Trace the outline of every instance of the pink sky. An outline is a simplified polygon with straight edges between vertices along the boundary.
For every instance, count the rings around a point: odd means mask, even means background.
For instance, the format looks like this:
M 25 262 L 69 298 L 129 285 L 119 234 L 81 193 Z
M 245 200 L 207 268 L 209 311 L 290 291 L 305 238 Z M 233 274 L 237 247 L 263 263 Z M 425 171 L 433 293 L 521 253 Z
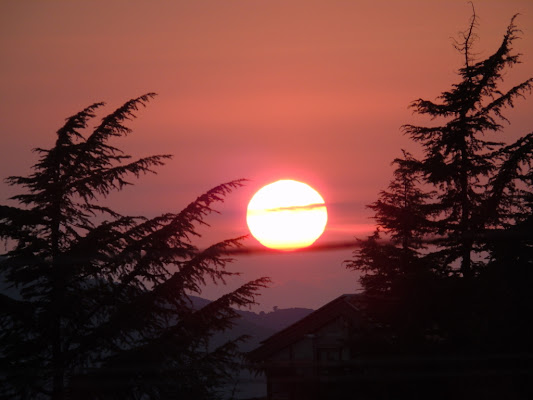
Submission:
M 176 155 L 156 176 L 148 176 L 107 202 L 120 211 L 151 216 L 168 211 L 178 211 L 201 193 L 222 182 L 239 178 L 250 178 L 249 184 L 228 197 L 220 215 L 209 219 L 212 227 L 206 231 L 200 245 L 248 233 L 244 216 L 248 200 L 263 185 L 285 177 L 307 182 L 320 192 L 328 204 L 329 220 L 325 233 L 317 243 L 351 240 L 357 235 L 363 237 L 373 223 L 365 207 L 391 179 L 391 161 L 400 154 L 401 147 L 416 153 L 417 147 L 399 133 L 404 123 L 427 123 L 408 111 L 408 104 L 419 97 L 434 99 L 456 81 L 455 70 L 460 67 L 461 57 L 452 47 L 452 38 L 467 27 L 472 7 L 465 1 L 440 1 L 260 0 L 206 1 L 1 1 L 0 6 L 0 135 L 0 169 L 2 176 L 26 174 L 37 158 L 29 151 L 35 147 L 50 147 L 63 119 L 96 101 L 107 101 L 109 112 L 130 98 L 152 91 L 160 95 L 129 125 L 135 131 L 119 145 L 136 156 L 167 152 Z M 226 287 L 208 287 L 203 295 L 209 299 L 246 281 L 265 275 L 273 279 L 273 287 L 263 292 L 260 309 L 298 306 L 316 308 L 340 294 L 357 290 L 357 277 L 341 265 L 352 251 L 346 250 L 270 255 L 239 256 L 230 268 L 244 274 Z M 524 61 L 508 73 L 503 89 L 533 76 L 533 1 L 475 1 L 479 22 L 477 50 L 480 58 L 490 55 L 497 47 L 513 14 L 520 13 L 517 23 L 524 33 L 515 46 Z M 504 129 L 510 141 L 533 130 L 531 96 L 506 114 L 513 124 Z M 0 203 L 16 192 L 2 183 Z M 258 246 L 254 239 L 248 239 L 244 245 Z

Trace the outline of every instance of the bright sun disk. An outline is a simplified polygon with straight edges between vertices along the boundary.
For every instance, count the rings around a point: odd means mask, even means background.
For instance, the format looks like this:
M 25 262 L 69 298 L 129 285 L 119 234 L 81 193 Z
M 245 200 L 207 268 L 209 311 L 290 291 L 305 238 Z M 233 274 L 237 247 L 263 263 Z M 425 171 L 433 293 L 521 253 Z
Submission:
M 251 233 L 260 243 L 269 248 L 284 250 L 292 250 L 309 246 L 321 236 L 324 231 L 327 221 L 327 212 L 324 200 L 318 192 L 305 183 L 292 180 L 281 180 L 262 187 L 250 200 L 247 211 L 247 222 Z

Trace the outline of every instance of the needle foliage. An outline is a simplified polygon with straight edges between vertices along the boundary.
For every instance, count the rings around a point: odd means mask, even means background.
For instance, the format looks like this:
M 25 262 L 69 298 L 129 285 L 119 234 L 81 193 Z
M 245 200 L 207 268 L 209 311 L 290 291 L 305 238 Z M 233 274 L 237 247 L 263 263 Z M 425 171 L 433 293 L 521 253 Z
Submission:
M 234 274 L 224 268 L 230 260 L 226 252 L 239 244 L 240 238 L 219 242 L 201 251 L 193 243 L 199 224 L 205 224 L 205 217 L 214 211 L 213 204 L 222 201 L 226 195 L 243 184 L 242 179 L 222 184 L 201 195 L 179 213 L 165 213 L 153 218 L 123 215 L 101 204 L 102 198 L 131 184 L 129 178 L 149 173 L 169 159 L 171 155 L 155 155 L 135 160 L 110 144 L 110 140 L 129 135 L 130 129 L 125 125 L 155 94 L 149 93 L 129 101 L 104 118 L 92 130 L 87 126 L 103 103 L 95 103 L 69 118 L 57 132 L 56 143 L 49 149 L 36 149 L 39 159 L 30 175 L 8 177 L 7 183 L 24 188 L 24 193 L 12 197 L 20 207 L 0 205 L 0 237 L 6 239 L 7 251 L 0 259 L 0 275 L 7 290 L 0 294 L 0 397 L 14 399 L 118 399 L 215 398 L 218 390 L 238 364 L 238 343 L 243 337 L 216 348 L 209 347 L 210 336 L 231 327 L 237 314 L 233 307 L 252 305 L 259 289 L 266 287 L 269 279 L 263 278 L 248 283 L 200 309 L 194 309 L 188 295 L 198 293 L 207 280 L 222 284 Z
M 379 232 L 361 243 L 361 247 L 347 263 L 348 268 L 362 272 L 361 282 L 366 292 L 394 299 L 388 318 L 389 325 L 403 331 L 403 338 L 415 346 L 435 345 L 456 350 L 480 348 L 507 351 L 528 345 L 533 307 L 533 299 L 528 288 L 533 282 L 533 240 L 531 227 L 533 179 L 531 167 L 533 152 L 533 133 L 526 134 L 513 143 L 507 143 L 504 137 L 505 109 L 514 106 L 516 101 L 532 91 L 533 77 L 502 90 L 509 69 L 520 62 L 520 55 L 512 49 L 520 33 L 513 16 L 498 49 L 487 58 L 477 59 L 474 49 L 476 37 L 477 17 L 474 11 L 467 29 L 454 44 L 464 60 L 457 73 L 459 80 L 434 101 L 419 99 L 410 104 L 415 113 L 428 117 L 432 122 L 430 126 L 404 125 L 402 130 L 421 149 L 419 158 L 406 153 L 395 161 L 395 177 L 388 189 L 381 192 L 378 200 L 369 207 L 374 210 Z M 387 243 L 378 241 L 381 232 L 392 240 Z M 396 332 L 394 337 L 398 340 L 402 336 Z

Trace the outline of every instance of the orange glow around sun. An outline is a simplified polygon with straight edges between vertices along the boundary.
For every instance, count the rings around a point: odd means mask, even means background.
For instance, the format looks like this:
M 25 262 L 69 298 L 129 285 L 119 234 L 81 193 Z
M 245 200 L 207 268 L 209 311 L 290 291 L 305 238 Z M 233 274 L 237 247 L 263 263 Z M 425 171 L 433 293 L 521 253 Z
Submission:
M 262 187 L 250 200 L 247 211 L 247 223 L 251 233 L 261 244 L 269 248 L 283 250 L 292 250 L 309 246 L 321 236 L 327 223 L 327 210 L 323 199 L 319 193 L 308 185 L 304 183 L 292 180 L 281 180 Z

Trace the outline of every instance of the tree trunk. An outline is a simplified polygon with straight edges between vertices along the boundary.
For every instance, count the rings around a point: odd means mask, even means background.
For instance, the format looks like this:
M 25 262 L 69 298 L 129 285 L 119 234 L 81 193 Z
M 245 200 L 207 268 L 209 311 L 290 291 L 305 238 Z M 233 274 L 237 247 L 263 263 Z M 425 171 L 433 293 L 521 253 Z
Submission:
M 465 137 L 463 135 L 461 143 L 462 147 L 461 152 L 460 183 L 461 193 L 461 214 L 459 226 L 460 227 L 461 253 L 461 272 L 464 278 L 469 278 L 472 276 L 471 261 L 471 254 L 473 243 L 470 227 L 470 220 L 471 204 L 468 196 L 469 184 L 468 180 L 469 174 L 469 167 L 467 164 L 468 156 Z M 463 115 L 463 119 L 467 118 Z
M 60 255 L 59 240 L 60 232 L 61 210 L 61 193 L 57 193 L 57 197 L 54 202 L 54 204 L 51 221 L 51 239 L 52 269 L 51 273 L 52 283 L 51 311 L 52 319 L 51 341 L 52 349 L 52 373 L 53 375 L 52 400 L 65 400 L 64 381 L 64 365 L 62 343 L 62 324 L 61 311 L 64 298 L 64 280 L 61 262 L 59 261 Z

